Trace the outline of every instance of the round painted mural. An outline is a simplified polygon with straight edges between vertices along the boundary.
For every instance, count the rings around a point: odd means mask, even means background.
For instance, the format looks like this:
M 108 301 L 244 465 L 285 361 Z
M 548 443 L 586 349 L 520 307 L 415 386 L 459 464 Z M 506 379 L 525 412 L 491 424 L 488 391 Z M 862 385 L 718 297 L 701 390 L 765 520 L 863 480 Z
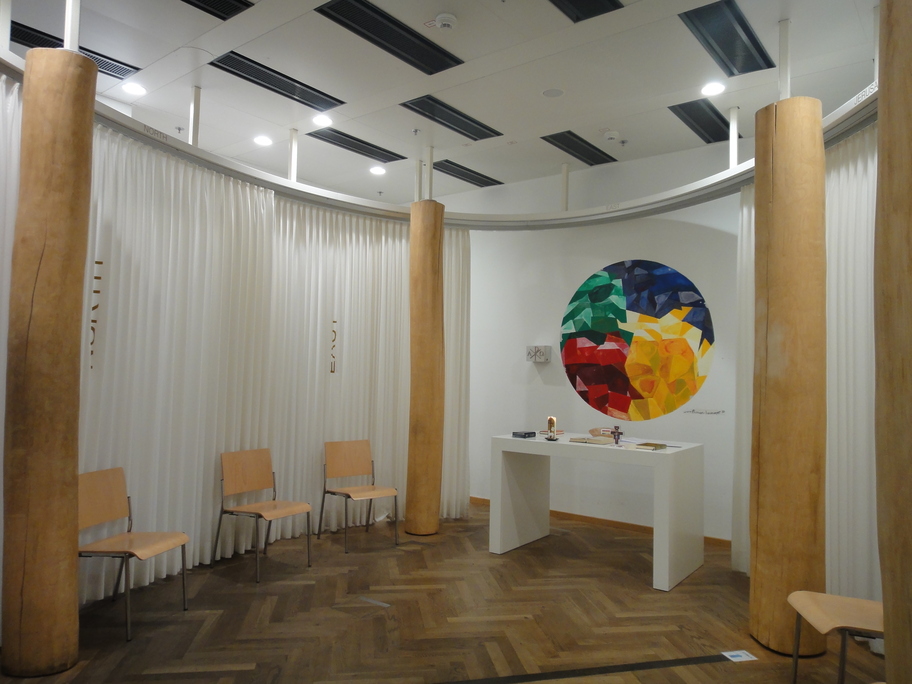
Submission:
M 561 355 L 567 376 L 579 396 L 592 407 L 614 418 L 633 421 L 649 420 L 670 413 L 687 403 L 699 390 L 706 378 L 711 364 L 714 338 L 710 313 L 701 294 L 691 281 L 673 268 L 652 261 L 632 260 L 612 264 L 590 276 L 578 289 L 568 305 L 562 324 Z

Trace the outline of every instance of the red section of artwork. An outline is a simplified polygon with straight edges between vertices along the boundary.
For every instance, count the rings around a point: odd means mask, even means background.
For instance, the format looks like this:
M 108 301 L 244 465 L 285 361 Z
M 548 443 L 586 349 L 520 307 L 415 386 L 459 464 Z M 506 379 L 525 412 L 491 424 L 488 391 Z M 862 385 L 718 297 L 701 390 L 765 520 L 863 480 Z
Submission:
M 608 335 L 604 343 L 599 345 L 584 337 L 568 339 L 562 351 L 562 358 L 568 378 L 580 396 L 592 407 L 608 415 L 623 419 L 629 419 L 628 412 L 631 400 L 639 397 L 639 393 L 631 387 L 625 368 L 629 348 L 626 342 L 618 336 Z

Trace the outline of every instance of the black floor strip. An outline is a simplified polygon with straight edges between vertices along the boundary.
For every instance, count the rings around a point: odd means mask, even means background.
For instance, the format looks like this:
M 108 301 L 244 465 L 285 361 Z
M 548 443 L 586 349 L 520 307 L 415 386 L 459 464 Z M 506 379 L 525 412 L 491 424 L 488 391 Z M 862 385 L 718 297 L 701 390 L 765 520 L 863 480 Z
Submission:
M 463 680 L 452 684 L 522 684 L 528 682 L 555 681 L 565 679 L 620 673 L 644 670 L 672 668 L 681 666 L 705 664 L 729 661 L 726 657 L 720 654 L 705 656 L 653 661 L 569 670 L 468 680 Z

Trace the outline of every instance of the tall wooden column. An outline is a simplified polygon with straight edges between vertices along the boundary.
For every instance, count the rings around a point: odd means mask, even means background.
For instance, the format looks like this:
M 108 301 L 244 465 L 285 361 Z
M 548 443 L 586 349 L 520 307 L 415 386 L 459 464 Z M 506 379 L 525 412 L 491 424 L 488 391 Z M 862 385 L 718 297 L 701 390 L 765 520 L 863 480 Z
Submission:
M 4 525 L 2 647 L 0 658 L 5 673 L 17 676 L 47 675 L 72 667 L 78 658 L 77 517 L 77 491 L 80 355 L 83 284 L 87 245 L 96 63 L 76 52 L 36 48 L 27 53 L 23 95 L 19 200 L 13 251 L 7 370 L 4 477 Z
M 912 260 L 912 93 L 912 47 L 908 40 L 912 27 L 912 5 L 906 1 L 882 0 L 880 7 L 880 38 L 878 124 L 878 172 L 874 268 L 875 298 L 876 395 L 875 404 L 878 536 L 883 591 L 886 665 L 886 681 L 895 684 L 912 683 L 912 526 L 910 522 L 910 503 L 912 499 L 912 444 L 908 433 L 912 414 L 912 293 L 909 289 L 909 277 Z
M 410 331 L 411 383 L 407 494 L 405 522 L 405 532 L 417 535 L 435 534 L 439 528 L 443 447 L 445 366 L 444 359 L 443 296 L 443 275 L 442 266 L 444 205 L 432 200 L 423 200 L 411 204 L 410 245 Z
M 798 96 L 769 105 L 756 114 L 755 231 L 755 275 L 756 309 L 751 490 L 751 543 L 750 632 L 762 645 L 782 653 L 792 653 L 795 615 L 786 598 L 794 590 L 825 591 L 825 536 L 826 370 L 826 316 L 825 189 L 821 102 Z M 801 654 L 815 654 L 825 651 L 825 639 L 810 628 L 802 633 Z

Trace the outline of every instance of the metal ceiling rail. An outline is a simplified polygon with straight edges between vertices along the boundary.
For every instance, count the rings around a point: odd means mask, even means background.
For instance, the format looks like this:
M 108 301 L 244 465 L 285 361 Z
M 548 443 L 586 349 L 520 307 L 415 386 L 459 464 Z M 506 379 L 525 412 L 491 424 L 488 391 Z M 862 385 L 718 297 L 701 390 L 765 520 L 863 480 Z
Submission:
M 732 194 L 753 181 L 755 164 L 752 159 L 696 182 L 652 195 L 609 205 L 572 211 L 521 215 L 515 214 L 480 214 L 445 212 L 445 222 L 448 227 L 461 227 L 482 230 L 524 230 L 565 228 L 603 224 L 660 214 L 696 205 Z M 210 169 L 271 189 L 284 196 L 314 204 L 372 216 L 404 220 L 409 219 L 409 209 L 400 205 L 377 202 L 291 181 L 200 149 L 139 122 L 104 104 L 96 101 L 96 122 Z M 823 119 L 824 139 L 827 146 L 835 144 L 877 119 L 877 83 L 875 82 Z M 0 49 L 0 71 L 21 82 L 25 62 L 12 52 Z

